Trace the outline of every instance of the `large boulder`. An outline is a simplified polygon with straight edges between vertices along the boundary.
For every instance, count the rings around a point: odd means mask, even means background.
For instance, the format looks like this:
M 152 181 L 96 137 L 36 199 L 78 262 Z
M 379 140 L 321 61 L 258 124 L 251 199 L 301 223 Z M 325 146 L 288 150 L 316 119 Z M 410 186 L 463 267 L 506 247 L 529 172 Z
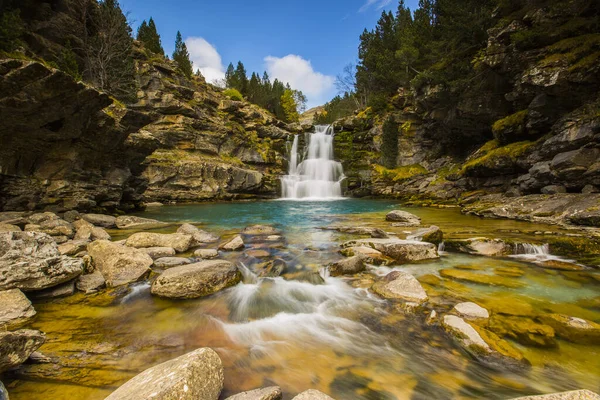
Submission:
M 81 218 L 90 223 L 96 226 L 107 228 L 117 228 L 116 222 L 116 218 L 114 216 L 99 214 L 82 214 Z
M 126 240 L 126 245 L 132 247 L 138 248 L 159 247 L 170 247 L 174 249 L 178 252 L 184 252 L 190 249 L 192 245 L 192 236 L 178 233 L 172 234 L 164 234 L 144 232 L 140 232 L 132 235 Z
M 61 255 L 54 240 L 47 234 L 35 232 L 9 232 L 0 234 L 0 290 L 5 290 L 16 288 L 26 291 L 39 290 L 51 287 L 66 282 L 75 278 L 83 272 L 84 266 L 83 260 L 75 259 Z
M 276 386 L 272 386 L 248 391 L 231 396 L 224 400 L 282 400 L 282 391 L 280 387 Z
M 115 221 L 116 227 L 120 229 L 143 228 L 152 228 L 161 226 L 166 225 L 166 223 L 153 219 L 144 218 L 135 216 L 118 216 Z
M 457 251 L 475 255 L 490 256 L 489 257 L 510 255 L 514 253 L 514 247 L 500 239 L 491 239 L 483 237 L 478 238 L 469 238 L 471 239 L 445 241 L 445 246 L 446 250 Z
M 28 323 L 37 314 L 29 300 L 18 288 L 5 291 L 0 291 L 0 330 L 14 330 Z
M 187 223 L 178 228 L 177 232 L 182 234 L 191 235 L 193 240 L 192 246 L 197 246 L 206 243 L 212 243 L 217 241 L 218 237 L 203 230 L 202 230 L 195 226 Z
M 367 257 L 359 253 L 355 256 L 332 263 L 328 267 L 331 276 L 352 275 L 364 271 L 367 265 L 365 264 Z
M 151 289 L 151 293 L 161 297 L 186 299 L 206 296 L 228 287 L 232 286 L 240 282 L 242 277 L 240 271 L 232 263 L 222 260 L 207 260 L 201 262 L 172 268 L 162 273 L 153 283 Z
M 36 330 L 28 330 L 24 329 L 12 332 L 0 332 L 0 374 L 5 371 L 21 364 L 27 360 L 31 354 L 39 348 L 45 341 L 45 334 Z
M 398 226 L 416 226 L 420 225 L 421 221 L 420 217 L 405 211 L 397 210 L 389 212 L 386 216 L 386 220 L 393 222 Z
M 147 254 L 141 250 L 131 247 L 124 246 L 108 241 L 95 241 L 88 245 L 88 253 L 92 258 L 94 266 L 99 270 L 106 282 L 107 286 L 112 287 L 123 285 L 137 281 L 148 273 L 153 262 L 152 258 Z
M 201 348 L 174 359 L 155 366 L 146 370 L 128 381 L 105 399 L 108 400 L 144 400 L 148 399 L 159 400 L 217 400 L 222 390 L 224 381 L 224 374 L 222 362 L 216 352 L 209 348 Z
M 440 258 L 437 251 L 437 246 L 431 243 L 396 239 L 379 239 L 373 238 L 371 239 L 362 239 L 349 241 L 342 244 L 343 248 L 362 246 L 370 247 L 382 253 L 386 256 L 391 258 L 398 263 L 407 263 L 417 261 Z
M 293 400 L 334 400 L 333 398 L 327 395 L 326 394 L 314 389 L 310 389 L 299 394 L 292 399 Z
M 385 298 L 390 299 L 396 299 L 418 304 L 422 304 L 428 300 L 427 294 L 422 286 L 414 276 L 408 273 L 400 271 L 392 271 L 381 281 L 375 283 L 372 288 L 376 293 Z
M 454 339 L 457 344 L 473 357 L 489 365 L 504 368 L 520 368 L 528 366 L 529 364 L 520 351 L 513 347 L 507 342 L 501 339 L 493 333 L 486 330 L 476 325 L 468 323 L 463 319 L 454 315 L 445 315 L 442 320 L 442 325 L 445 331 Z
M 238 251 L 242 250 L 245 246 L 245 245 L 241 236 L 237 235 L 235 237 L 219 246 L 219 250 L 228 251 Z

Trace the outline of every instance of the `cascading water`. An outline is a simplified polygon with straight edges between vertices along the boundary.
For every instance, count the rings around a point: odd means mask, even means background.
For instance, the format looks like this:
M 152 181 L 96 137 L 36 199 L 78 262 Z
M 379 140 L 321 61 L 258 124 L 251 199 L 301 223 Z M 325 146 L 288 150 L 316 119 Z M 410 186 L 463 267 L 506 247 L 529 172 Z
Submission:
M 288 175 L 281 177 L 282 189 L 282 198 L 287 199 L 326 199 L 341 198 L 342 194 L 341 183 L 345 177 L 343 173 L 343 168 L 341 164 L 333 159 L 333 128 L 329 125 L 316 125 L 314 133 L 307 134 L 305 156 L 299 165 L 298 134 L 294 138 L 290 154 Z

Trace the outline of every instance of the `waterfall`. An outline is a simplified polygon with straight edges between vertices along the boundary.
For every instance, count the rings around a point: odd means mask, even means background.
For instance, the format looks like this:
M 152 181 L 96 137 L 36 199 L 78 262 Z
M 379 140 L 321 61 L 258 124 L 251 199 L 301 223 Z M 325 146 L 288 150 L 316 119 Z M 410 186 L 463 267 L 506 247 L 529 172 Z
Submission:
M 323 199 L 342 198 L 341 182 L 345 178 L 341 164 L 333 159 L 333 128 L 329 125 L 317 125 L 314 132 L 306 135 L 306 147 L 303 160 L 298 164 L 300 156 L 298 149 L 298 134 L 294 138 L 290 154 L 288 175 L 281 177 L 282 191 L 282 198 L 287 199 Z
M 548 244 L 538 245 L 527 243 L 516 243 L 514 253 L 516 255 L 550 255 L 549 246 Z

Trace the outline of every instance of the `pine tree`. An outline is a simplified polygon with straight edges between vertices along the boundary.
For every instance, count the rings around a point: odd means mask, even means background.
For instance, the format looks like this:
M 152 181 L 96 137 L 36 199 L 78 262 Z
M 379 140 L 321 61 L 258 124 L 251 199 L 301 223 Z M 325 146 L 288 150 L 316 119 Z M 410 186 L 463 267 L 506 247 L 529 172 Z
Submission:
M 192 78 L 193 72 L 192 62 L 190 60 L 189 55 L 186 44 L 183 42 L 181 33 L 178 30 L 176 37 L 175 45 L 175 49 L 173 53 L 173 60 L 177 62 L 179 68 L 184 75 L 189 78 Z
M 136 39 L 141 42 L 145 45 L 148 43 L 148 36 L 149 38 L 148 31 L 148 25 L 145 19 L 142 23 L 138 28 L 137 35 Z
M 227 89 L 228 88 L 237 88 L 238 85 L 236 79 L 235 71 L 234 67 L 232 63 L 230 63 L 227 68 L 225 75 L 225 80 Z
M 240 61 L 239 60 L 235 70 L 236 81 L 238 85 L 239 86 L 234 88 L 238 89 L 245 97 L 247 94 L 248 79 L 246 70 L 242 62 Z
M 382 159 L 382 164 L 387 168 L 392 169 L 397 166 L 398 150 L 398 124 L 391 115 L 383 124 L 382 143 L 381 147 Z
M 159 35 L 154 21 L 152 17 L 148 20 L 148 41 L 144 43 L 146 47 L 151 51 L 159 55 L 164 56 L 164 50 L 161 43 L 161 39 Z

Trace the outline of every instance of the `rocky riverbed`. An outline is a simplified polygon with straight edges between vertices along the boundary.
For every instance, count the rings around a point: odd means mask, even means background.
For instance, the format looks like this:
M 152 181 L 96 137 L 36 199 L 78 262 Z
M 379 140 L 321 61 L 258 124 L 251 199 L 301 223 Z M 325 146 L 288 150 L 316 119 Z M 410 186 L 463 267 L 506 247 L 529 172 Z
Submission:
M 188 389 L 191 398 L 224 398 L 244 391 L 265 388 L 232 398 L 374 398 L 434 397 L 439 398 L 505 398 L 583 388 L 597 391 L 600 351 L 598 246 L 590 232 L 528 222 L 484 220 L 460 214 L 456 209 L 398 208 L 391 202 L 343 200 L 323 203 L 264 202 L 155 207 L 142 215 L 117 217 L 97 214 L 3 213 L 0 240 L 0 333 L 2 379 L 12 399 L 61 398 L 129 398 L 152 385 L 135 386 L 150 379 L 164 393 Z M 161 379 L 180 368 L 179 381 L 163 385 Z

